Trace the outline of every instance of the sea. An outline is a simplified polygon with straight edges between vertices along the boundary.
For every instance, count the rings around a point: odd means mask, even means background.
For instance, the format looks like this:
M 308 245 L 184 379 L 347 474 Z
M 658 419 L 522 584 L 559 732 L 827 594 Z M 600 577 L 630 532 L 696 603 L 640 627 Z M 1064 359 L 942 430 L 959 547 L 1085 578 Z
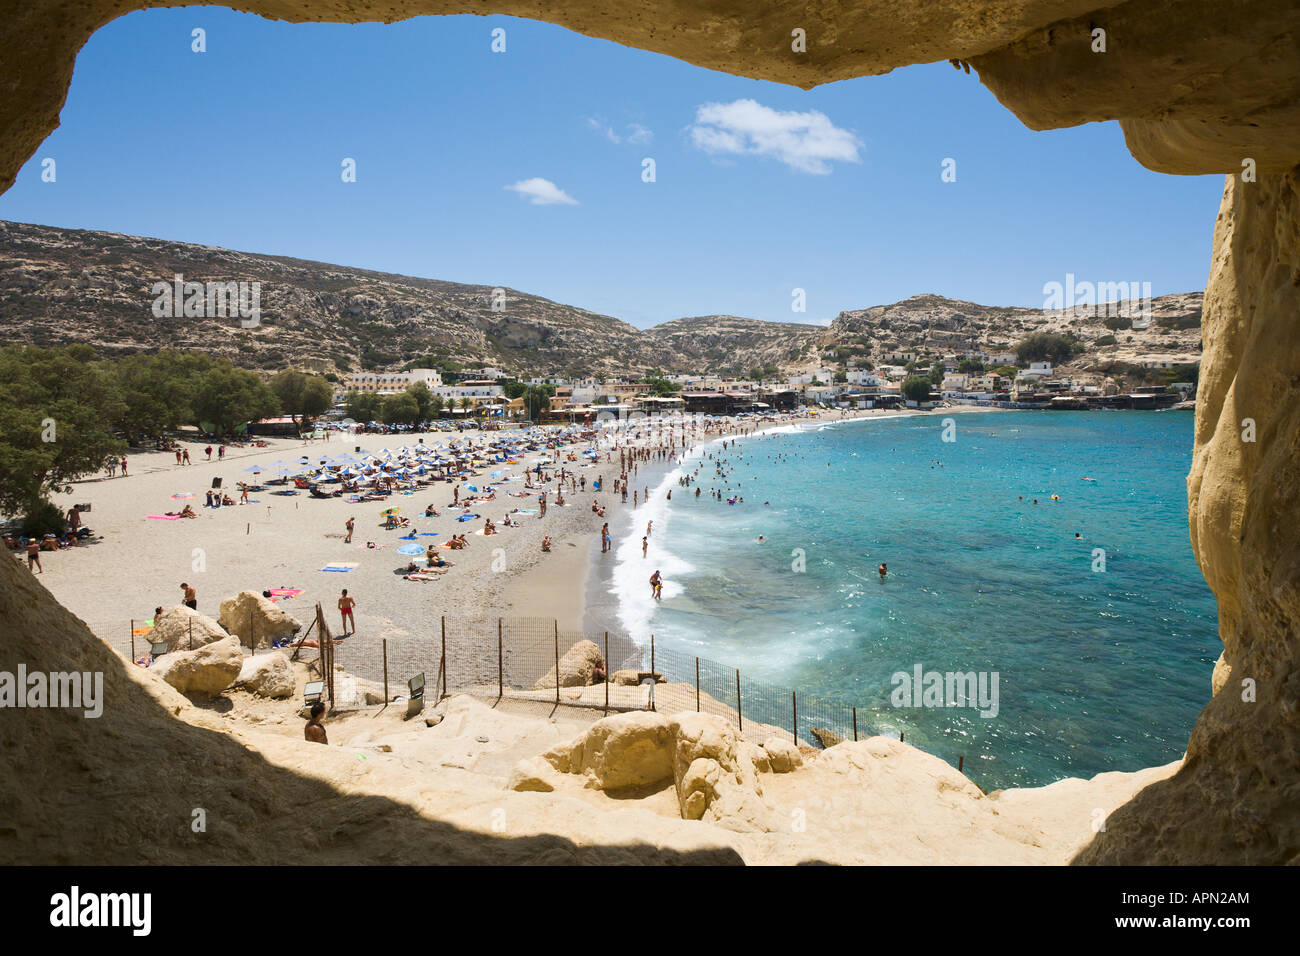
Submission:
M 737 681 L 746 718 L 797 729 L 802 741 L 819 722 L 838 737 L 903 734 L 905 740 L 956 765 L 985 789 L 1045 785 L 1059 779 L 1139 769 L 1179 759 L 1196 718 L 1209 699 L 1211 670 L 1220 650 L 1216 603 L 1195 562 L 1189 541 L 1185 482 L 1191 460 L 1193 417 L 1182 411 L 1002 411 L 867 419 L 784 427 L 727 442 L 702 444 L 661 480 L 619 543 L 610 582 L 622 627 L 643 647 L 654 637 L 658 666 L 671 680 L 693 681 L 691 662 L 700 658 L 715 695 L 734 707 Z M 661 601 L 652 599 L 647 579 L 654 569 L 664 578 Z M 647 556 L 641 556 L 647 521 L 652 523 Z

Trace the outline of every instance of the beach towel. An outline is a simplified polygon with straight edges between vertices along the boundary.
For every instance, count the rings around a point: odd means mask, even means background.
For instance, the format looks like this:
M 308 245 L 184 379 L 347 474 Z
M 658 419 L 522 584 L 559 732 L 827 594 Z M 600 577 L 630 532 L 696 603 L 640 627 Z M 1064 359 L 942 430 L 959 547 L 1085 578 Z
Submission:
M 322 572 L 347 572 L 352 570 L 359 566 L 357 563 L 331 563 L 320 569 Z
M 147 515 L 146 518 L 161 520 L 177 520 L 181 517 L 178 515 Z
M 519 509 L 517 513 L 520 514 L 527 514 L 531 515 L 540 513 L 538 509 Z
M 171 495 L 171 498 L 177 500 L 181 500 L 193 498 L 197 495 L 193 492 L 187 492 L 185 493 L 179 493 Z
M 276 589 L 270 589 L 271 595 L 279 597 L 290 598 L 295 597 L 303 593 L 303 589 L 288 589 L 278 588 Z
M 466 521 L 473 520 L 480 518 L 481 516 L 477 514 L 469 514 L 465 515 L 461 515 L 455 519 L 459 522 L 462 522 Z
M 440 532 L 420 532 L 419 535 L 422 536 L 438 536 Z

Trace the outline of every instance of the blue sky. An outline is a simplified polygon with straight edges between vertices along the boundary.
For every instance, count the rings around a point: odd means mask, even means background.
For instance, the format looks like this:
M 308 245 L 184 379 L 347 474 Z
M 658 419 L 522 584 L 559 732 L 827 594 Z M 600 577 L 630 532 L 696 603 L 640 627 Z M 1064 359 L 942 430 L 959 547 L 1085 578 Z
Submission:
M 0 219 L 167 238 L 447 280 L 516 288 L 648 326 L 680 316 L 723 313 L 783 321 L 827 322 L 839 312 L 931 292 L 993 305 L 1043 306 L 1043 284 L 1066 279 L 1150 282 L 1154 295 L 1204 288 L 1222 176 L 1178 177 L 1147 172 L 1129 156 L 1116 123 L 1037 133 L 1027 130 L 971 75 L 935 63 L 804 91 L 723 74 L 544 24 L 503 17 L 428 17 L 391 25 L 285 24 L 209 6 L 132 13 L 102 28 L 81 52 L 60 124 L 0 199 Z M 56 160 L 56 182 L 42 182 L 41 159 Z M 491 30 L 505 28 L 506 52 L 493 53 Z M 190 50 L 195 27 L 206 30 L 206 53 Z M 356 182 L 342 182 L 343 159 L 356 160 Z M 956 182 L 941 181 L 941 163 L 956 160 Z M 791 311 L 795 288 L 806 290 L 806 312 Z M 655 161 L 655 182 L 641 180 L 646 157 Z

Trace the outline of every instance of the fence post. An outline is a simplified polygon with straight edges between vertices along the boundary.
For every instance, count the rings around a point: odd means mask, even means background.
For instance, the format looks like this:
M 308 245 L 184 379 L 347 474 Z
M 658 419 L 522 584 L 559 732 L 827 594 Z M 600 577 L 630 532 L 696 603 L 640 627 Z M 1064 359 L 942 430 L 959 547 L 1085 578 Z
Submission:
M 650 634 L 651 654 L 651 678 L 653 683 L 657 685 L 657 678 L 655 668 L 655 650 L 654 635 Z M 652 686 L 651 703 L 651 711 L 657 710 L 657 706 L 654 701 L 653 688 Z
M 608 631 L 604 631 L 604 661 L 606 674 L 605 675 L 605 711 L 608 712 L 609 708 L 609 686 L 611 676 L 609 670 L 609 665 Z
M 389 687 L 388 676 L 386 638 L 382 640 L 383 668 L 383 672 L 385 707 L 389 701 Z
M 446 653 L 446 638 L 445 615 L 441 616 L 441 653 L 440 668 L 442 675 L 442 693 L 440 698 L 447 695 Z
M 856 707 L 852 707 L 853 733 L 853 738 L 855 742 L 858 740 L 858 731 L 857 720 Z
M 695 681 L 697 713 L 700 711 L 700 690 L 699 667 L 699 658 L 695 657 Z
M 502 619 L 498 617 L 498 667 L 499 689 L 498 699 L 503 698 L 503 653 L 502 630 Z
M 899 738 L 900 742 L 904 742 L 904 732 L 900 731 L 900 736 Z
M 134 619 L 130 619 L 130 638 L 131 658 L 131 662 L 135 664 L 135 655 L 134 630 Z
M 794 743 L 796 747 L 798 743 L 797 732 L 797 707 L 796 692 L 792 690 L 792 710 L 793 724 L 792 726 L 794 738 Z
M 558 646 L 558 620 L 553 618 L 554 640 L 555 676 L 556 682 L 556 700 L 557 706 L 560 702 L 560 669 L 559 665 L 560 661 Z
M 964 760 L 964 755 L 959 756 L 959 761 L 958 768 L 959 772 L 963 772 Z
M 739 731 L 743 733 L 743 714 L 741 700 L 741 685 L 739 669 L 737 667 L 736 672 L 737 706 L 738 726 Z

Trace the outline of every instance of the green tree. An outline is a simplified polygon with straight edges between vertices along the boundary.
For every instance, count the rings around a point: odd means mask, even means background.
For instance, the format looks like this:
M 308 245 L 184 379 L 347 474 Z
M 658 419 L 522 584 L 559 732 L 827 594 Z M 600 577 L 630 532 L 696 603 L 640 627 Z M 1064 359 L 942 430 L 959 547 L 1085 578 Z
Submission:
M 946 369 L 943 361 L 937 360 L 932 365 L 928 377 L 932 385 L 937 386 L 941 385 L 946 374 Z
M 1079 349 L 1078 342 L 1068 337 L 1057 333 L 1043 332 L 1035 332 L 1025 337 L 1016 347 L 1018 359 L 1024 364 L 1041 361 L 1049 361 L 1055 364 L 1061 364 L 1069 360 Z
M 958 371 L 961 373 L 981 373 L 985 371 L 985 365 L 981 360 L 975 359 L 963 359 L 958 364 Z
M 931 392 L 931 381 L 925 377 L 914 375 L 906 378 L 901 387 L 901 391 L 905 398 L 912 401 L 923 402 L 929 399 Z
M 659 397 L 665 397 L 670 396 L 681 390 L 681 386 L 675 383 L 661 377 L 650 377 L 637 384 L 643 384 L 647 386 L 647 390 L 651 395 Z
M 431 393 L 429 403 L 429 412 L 430 418 L 439 418 L 447 402 L 442 395 L 435 393 Z
M 0 513 L 35 518 L 46 512 L 49 494 L 70 491 L 69 481 L 101 470 L 109 459 L 125 453 L 127 445 L 112 434 L 110 422 L 122 418 L 122 400 L 112 373 L 93 362 L 93 351 L 85 345 L 54 349 L 9 347 L 0 350 Z
M 408 391 L 387 396 L 383 401 L 381 414 L 383 421 L 388 424 L 412 424 L 420 418 L 419 408 L 416 398 Z
M 428 421 L 432 414 L 432 404 L 434 396 L 425 382 L 421 381 L 413 384 L 406 390 L 416 403 L 418 414 L 417 421 Z
M 319 416 L 332 406 L 333 390 L 323 377 L 292 369 L 285 369 L 271 379 L 270 387 L 279 400 L 281 411 L 295 418 L 300 432 L 307 419 Z
M 196 423 L 210 422 L 218 435 L 232 434 L 240 425 L 274 415 L 280 402 L 260 376 L 253 372 L 231 366 L 229 362 L 222 360 L 201 376 L 195 384 L 195 397 L 191 411 Z
M 345 412 L 347 416 L 357 422 L 363 422 L 378 421 L 381 415 L 382 399 L 378 394 L 371 392 L 352 391 L 346 394 L 344 402 Z
M 531 421 L 538 421 L 541 411 L 550 408 L 550 400 L 555 393 L 555 387 L 547 385 L 529 386 L 522 395 L 528 417 Z

